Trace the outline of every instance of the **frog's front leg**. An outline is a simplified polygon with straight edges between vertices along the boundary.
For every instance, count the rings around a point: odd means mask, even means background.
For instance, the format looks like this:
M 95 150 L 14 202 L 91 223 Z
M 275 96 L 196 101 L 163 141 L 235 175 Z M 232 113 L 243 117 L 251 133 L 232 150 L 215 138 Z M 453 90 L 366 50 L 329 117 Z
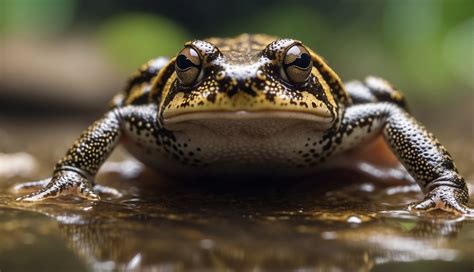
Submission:
M 473 214 L 474 210 L 466 206 L 469 197 L 467 187 L 463 178 L 458 172 L 450 155 L 437 139 L 403 109 L 393 103 L 383 102 L 353 105 L 347 108 L 341 126 L 337 132 L 328 137 L 328 143 L 334 143 L 333 147 L 328 149 L 328 152 L 335 152 L 354 147 L 358 145 L 363 141 L 374 137 L 381 132 L 390 148 L 417 182 L 425 194 L 425 198 L 420 202 L 409 207 L 413 210 L 427 211 L 435 209 L 440 209 L 460 214 Z
M 96 200 L 100 199 L 98 194 L 93 190 L 93 178 L 102 164 L 112 151 L 117 144 L 121 136 L 121 122 L 120 109 L 114 109 L 109 112 L 101 119 L 97 121 L 86 130 L 67 152 L 66 156 L 57 163 L 52 177 L 43 188 L 35 192 L 17 199 L 21 201 L 39 201 L 50 198 L 54 198 L 67 193 L 72 193 L 84 198 L 92 200 Z M 34 183 L 29 183 L 25 186 L 36 186 L 44 184 L 48 180 L 44 180 Z M 112 192 L 110 190 L 105 191 Z
M 54 177 L 49 177 L 47 178 L 42 180 L 27 182 L 15 185 L 11 190 L 15 193 L 21 193 L 27 191 L 27 192 L 31 191 L 35 191 L 47 186 L 51 181 Z M 105 194 L 110 195 L 116 197 L 121 197 L 122 193 L 118 190 L 111 187 L 106 186 L 98 184 L 94 184 L 93 187 L 93 192 L 100 194 Z M 17 199 L 19 200 L 23 199 L 21 197 Z

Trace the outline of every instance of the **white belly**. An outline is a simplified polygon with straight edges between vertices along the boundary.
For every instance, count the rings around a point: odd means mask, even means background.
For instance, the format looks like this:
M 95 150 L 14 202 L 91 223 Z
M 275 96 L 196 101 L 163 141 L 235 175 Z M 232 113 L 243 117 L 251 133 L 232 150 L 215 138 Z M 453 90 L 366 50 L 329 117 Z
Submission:
M 281 129 L 280 123 L 273 123 L 269 119 L 263 124 L 249 124 L 248 120 L 241 125 L 235 123 L 231 126 L 213 124 L 211 129 L 203 129 L 201 125 L 196 124 L 194 128 L 188 124 L 185 130 L 174 131 L 175 140 L 161 145 L 152 136 L 142 133 L 138 135 L 132 132 L 126 132 L 127 139 L 125 146 L 130 153 L 148 166 L 161 172 L 177 175 L 191 176 L 196 175 L 245 175 L 249 174 L 280 175 L 298 175 L 308 172 L 314 172 L 314 169 L 308 168 L 308 161 L 319 162 L 315 154 L 321 153 L 322 145 L 318 142 L 322 135 L 319 131 L 309 128 L 303 124 L 299 123 Z

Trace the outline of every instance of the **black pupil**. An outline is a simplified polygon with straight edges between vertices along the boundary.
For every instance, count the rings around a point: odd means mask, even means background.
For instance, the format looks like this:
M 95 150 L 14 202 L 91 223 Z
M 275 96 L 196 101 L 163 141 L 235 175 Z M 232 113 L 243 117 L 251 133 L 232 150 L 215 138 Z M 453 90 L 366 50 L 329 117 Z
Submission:
M 311 58 L 309 54 L 305 53 L 302 53 L 297 59 L 293 61 L 290 65 L 295 65 L 301 68 L 308 68 L 311 62 Z
M 196 65 L 191 61 L 184 55 L 183 56 L 182 54 L 178 56 L 176 61 L 177 67 L 181 70 L 185 70 L 192 67 L 199 67 Z

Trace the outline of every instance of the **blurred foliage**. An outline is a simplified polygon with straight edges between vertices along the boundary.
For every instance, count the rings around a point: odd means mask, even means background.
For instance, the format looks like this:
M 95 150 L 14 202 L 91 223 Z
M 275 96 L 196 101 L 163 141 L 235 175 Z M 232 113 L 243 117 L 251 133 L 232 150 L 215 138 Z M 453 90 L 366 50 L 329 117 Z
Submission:
M 75 11 L 74 7 L 75 1 L 73 0 L 0 0 L 0 34 L 4 35 L 11 34 L 27 34 L 46 35 L 63 31 L 72 23 L 73 15 Z
M 181 48 L 188 38 L 184 29 L 175 23 L 162 17 L 142 14 L 125 14 L 114 17 L 107 21 L 101 26 L 99 34 L 103 45 L 106 49 L 107 54 L 114 60 L 127 69 L 131 69 L 139 66 L 151 58 L 158 56 L 173 56 L 179 48 Z
M 344 0 L 326 1 L 288 1 L 284 0 L 224 1 L 203 0 L 199 1 L 176 1 L 76 0 L 1 0 L 2 4 L 2 33 L 22 32 L 68 34 L 74 31 L 89 33 L 93 37 L 97 33 L 97 40 L 110 60 L 126 71 L 130 71 L 148 59 L 161 55 L 174 55 L 187 39 L 211 36 L 229 36 L 245 32 L 271 34 L 299 39 L 325 57 L 343 79 L 362 78 L 369 73 L 387 78 L 410 96 L 441 103 L 455 92 L 459 95 L 472 95 L 474 87 L 473 67 L 474 63 L 474 0 L 393 0 L 379 1 L 375 0 L 355 1 Z
M 421 90 L 426 90 L 427 94 L 453 88 L 452 82 L 462 80 L 464 84 L 471 84 L 470 88 L 474 87 L 471 79 L 474 60 L 473 40 L 474 36 L 472 25 L 474 6 L 473 1 L 438 1 L 404 1 L 402 6 L 401 1 L 390 1 L 387 6 L 384 26 L 384 33 L 388 50 L 398 61 L 398 70 L 402 72 L 402 76 L 413 84 L 422 86 Z M 470 10 L 469 17 L 463 9 Z M 465 71 L 469 71 L 471 75 L 466 77 Z M 464 23 L 467 27 L 461 27 Z M 452 15 L 458 13 L 457 17 Z

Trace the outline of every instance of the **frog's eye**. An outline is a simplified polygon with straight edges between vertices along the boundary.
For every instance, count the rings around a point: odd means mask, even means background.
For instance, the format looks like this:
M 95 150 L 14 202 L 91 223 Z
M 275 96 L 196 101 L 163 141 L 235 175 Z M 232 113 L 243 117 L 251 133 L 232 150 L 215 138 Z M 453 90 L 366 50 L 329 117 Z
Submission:
M 282 74 L 285 80 L 289 81 L 290 83 L 299 84 L 306 82 L 310 75 L 313 64 L 310 54 L 306 48 L 301 45 L 292 45 L 286 52 L 283 61 L 282 67 L 284 71 Z
M 199 75 L 202 67 L 201 62 L 201 58 L 197 51 L 191 47 L 186 47 L 179 53 L 176 59 L 175 68 L 178 78 L 183 85 L 188 86 L 192 85 L 195 82 Z

